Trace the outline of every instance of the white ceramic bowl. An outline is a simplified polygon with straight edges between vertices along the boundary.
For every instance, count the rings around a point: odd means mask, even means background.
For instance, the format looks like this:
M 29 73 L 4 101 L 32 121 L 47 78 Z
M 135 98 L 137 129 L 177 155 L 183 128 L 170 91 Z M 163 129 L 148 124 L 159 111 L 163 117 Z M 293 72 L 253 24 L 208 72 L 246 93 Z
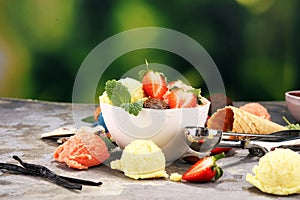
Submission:
M 122 149 L 133 140 L 140 139 L 150 139 L 156 143 L 161 148 L 165 155 L 167 164 L 171 163 L 181 157 L 190 148 L 186 143 L 184 135 L 184 128 L 187 126 L 196 126 L 194 125 L 204 126 L 206 121 L 210 105 L 210 103 L 207 99 L 203 98 L 204 104 L 195 108 L 185 108 L 161 110 L 149 109 L 143 109 L 137 116 L 131 115 L 123 110 L 125 109 L 100 102 L 101 109 L 105 123 L 110 133 L 118 145 Z
M 296 90 L 294 91 L 289 91 L 285 93 L 285 99 L 287 107 L 289 111 L 296 120 L 300 122 L 300 90 Z

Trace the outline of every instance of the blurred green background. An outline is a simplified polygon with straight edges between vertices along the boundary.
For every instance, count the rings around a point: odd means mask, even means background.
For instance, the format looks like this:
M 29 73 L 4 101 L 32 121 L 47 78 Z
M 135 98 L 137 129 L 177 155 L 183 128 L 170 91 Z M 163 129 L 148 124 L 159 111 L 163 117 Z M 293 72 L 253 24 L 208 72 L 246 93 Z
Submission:
M 298 12 L 300 8 L 300 1 L 294 0 L 190 0 L 175 0 L 171 1 L 149 0 L 87 0 L 0 0 L 0 97 L 8 97 L 27 98 L 52 101 L 71 102 L 73 85 L 78 70 L 82 62 L 92 49 L 107 38 L 120 32 L 134 28 L 153 26 L 173 29 L 189 36 L 194 39 L 206 49 L 218 67 L 222 75 L 228 96 L 237 101 L 283 100 L 285 90 L 300 89 L 299 71 L 300 61 L 299 43 L 300 19 Z M 146 57 L 151 62 L 161 63 L 173 67 L 184 75 L 194 87 L 204 87 L 202 82 L 195 74 L 195 69 L 178 56 L 158 50 L 145 49 L 132 52 L 122 56 L 113 62 L 104 74 L 106 78 L 117 78 L 134 66 L 142 65 Z M 98 93 L 102 93 L 104 80 L 100 80 Z M 204 88 L 203 95 L 208 96 Z

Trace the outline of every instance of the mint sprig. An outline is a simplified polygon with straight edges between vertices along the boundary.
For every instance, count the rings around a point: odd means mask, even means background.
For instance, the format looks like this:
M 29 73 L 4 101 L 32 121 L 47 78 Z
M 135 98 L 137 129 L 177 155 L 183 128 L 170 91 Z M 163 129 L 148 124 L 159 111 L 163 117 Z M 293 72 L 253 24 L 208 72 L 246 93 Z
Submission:
M 124 108 L 127 112 L 136 116 L 137 116 L 142 109 L 144 103 L 140 102 L 131 103 L 131 95 L 126 86 L 125 86 L 120 82 L 119 82 L 114 79 L 111 80 L 108 80 L 105 85 L 105 90 L 107 94 L 108 97 L 112 103 L 112 105 L 117 106 Z
M 284 126 L 290 130 L 300 130 L 300 124 L 296 123 L 298 124 L 293 124 L 289 122 L 285 116 L 282 117 L 284 120 L 288 125 Z
M 126 111 L 130 114 L 132 114 L 136 116 L 137 116 L 142 109 L 143 105 L 143 102 L 137 101 L 139 102 L 131 103 L 127 103 L 121 104 L 120 108 L 121 107 L 125 109 L 125 111 Z

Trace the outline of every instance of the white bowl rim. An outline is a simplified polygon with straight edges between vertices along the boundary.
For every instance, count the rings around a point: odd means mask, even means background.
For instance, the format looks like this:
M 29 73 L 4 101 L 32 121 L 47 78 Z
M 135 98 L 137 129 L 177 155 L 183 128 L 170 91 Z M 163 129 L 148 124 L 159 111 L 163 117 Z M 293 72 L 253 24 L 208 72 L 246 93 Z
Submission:
M 300 99 L 300 97 L 299 96 L 291 95 L 291 93 L 300 93 L 300 90 L 291 90 L 293 91 L 289 91 L 285 92 L 285 96 L 292 97 L 290 98 Z
M 186 108 L 179 108 L 163 109 L 156 109 L 146 108 L 142 108 L 142 110 L 146 111 L 163 112 L 174 112 L 182 110 L 188 110 L 197 109 L 201 108 L 205 106 L 210 106 L 210 101 L 204 97 L 201 97 L 201 99 L 202 99 L 204 103 L 200 105 L 196 106 L 198 107 Z M 107 103 L 99 101 L 101 102 L 99 103 L 107 106 L 116 107 L 120 108 L 121 107 L 117 106 Z

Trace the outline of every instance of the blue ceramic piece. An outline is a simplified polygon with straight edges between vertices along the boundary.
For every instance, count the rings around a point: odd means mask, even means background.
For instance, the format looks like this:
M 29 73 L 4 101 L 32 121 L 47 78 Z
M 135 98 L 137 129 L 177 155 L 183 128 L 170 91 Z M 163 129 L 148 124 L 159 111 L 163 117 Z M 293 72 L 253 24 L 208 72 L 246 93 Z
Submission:
M 106 133 L 107 131 L 108 133 L 108 130 L 106 124 L 105 125 L 104 119 L 102 113 L 103 112 L 101 112 L 98 118 L 98 125 L 100 125 L 104 127 Z

